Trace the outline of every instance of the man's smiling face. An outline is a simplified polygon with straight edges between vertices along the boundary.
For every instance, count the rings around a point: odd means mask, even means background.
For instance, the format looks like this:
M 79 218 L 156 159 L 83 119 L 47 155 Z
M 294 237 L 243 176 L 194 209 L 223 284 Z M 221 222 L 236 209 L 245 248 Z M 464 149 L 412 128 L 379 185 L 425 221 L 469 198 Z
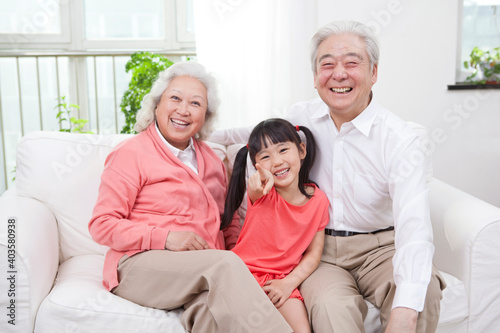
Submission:
M 377 67 L 376 63 L 371 69 L 369 57 L 364 41 L 360 38 L 354 35 L 348 34 L 333 35 L 324 40 L 318 47 L 318 53 L 316 61 L 317 71 L 314 76 L 315 87 L 323 101 L 328 105 L 332 117 L 338 126 L 344 122 L 350 121 L 360 114 L 369 104 L 371 97 L 371 90 L 377 79 Z

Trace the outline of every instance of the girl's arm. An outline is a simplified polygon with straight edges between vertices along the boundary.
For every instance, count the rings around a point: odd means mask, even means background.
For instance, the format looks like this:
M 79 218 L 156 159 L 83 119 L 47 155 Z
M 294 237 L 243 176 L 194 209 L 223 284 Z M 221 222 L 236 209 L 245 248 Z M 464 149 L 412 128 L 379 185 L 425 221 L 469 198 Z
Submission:
M 257 170 L 253 175 L 249 177 L 248 184 L 248 189 L 247 194 L 252 204 L 263 196 L 269 193 L 274 184 L 274 178 L 270 171 L 262 168 L 257 162 L 255 166 Z
M 267 293 L 270 300 L 275 304 L 276 308 L 281 307 L 289 297 L 293 290 L 297 288 L 317 267 L 320 261 L 323 249 L 324 241 L 324 230 L 317 231 L 311 243 L 308 247 L 299 263 L 285 278 L 278 280 L 268 280 L 262 289 Z

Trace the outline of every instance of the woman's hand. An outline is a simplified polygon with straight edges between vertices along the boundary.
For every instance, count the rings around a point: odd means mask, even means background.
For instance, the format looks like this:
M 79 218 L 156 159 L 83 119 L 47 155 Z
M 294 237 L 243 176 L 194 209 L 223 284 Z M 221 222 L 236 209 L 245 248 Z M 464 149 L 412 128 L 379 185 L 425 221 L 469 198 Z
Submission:
M 270 280 L 266 281 L 266 282 L 262 288 L 267 294 L 269 298 L 276 308 L 280 308 L 290 296 L 293 291 L 295 287 L 292 283 L 288 283 L 286 277 L 282 279 Z
M 195 233 L 190 231 L 170 231 L 168 235 L 166 240 L 165 249 L 173 251 L 188 251 L 199 250 L 210 249 L 210 247 L 206 241 L 201 237 Z

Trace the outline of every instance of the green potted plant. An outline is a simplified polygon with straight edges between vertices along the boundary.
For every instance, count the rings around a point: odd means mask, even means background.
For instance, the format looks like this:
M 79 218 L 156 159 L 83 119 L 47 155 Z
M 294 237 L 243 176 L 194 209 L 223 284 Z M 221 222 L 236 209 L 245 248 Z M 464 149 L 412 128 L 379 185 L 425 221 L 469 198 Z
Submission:
M 73 116 L 72 117 L 72 112 L 80 109 L 79 105 L 73 104 L 66 102 L 66 96 L 61 96 L 61 100 L 54 108 L 59 110 L 56 116 L 60 125 L 61 125 L 60 132 L 77 133 L 82 133 L 93 134 L 93 132 L 84 130 L 84 126 L 88 123 L 88 119 L 79 119 Z M 67 128 L 63 127 L 66 123 Z
M 493 48 L 492 50 L 483 50 L 478 47 L 474 47 L 470 55 L 470 60 L 464 62 L 464 66 L 466 69 L 473 68 L 472 74 L 466 78 L 466 81 L 481 84 L 500 84 L 500 47 Z
M 125 68 L 127 73 L 131 71 L 132 75 L 131 79 L 129 83 L 129 88 L 125 91 L 120 104 L 121 110 L 125 115 L 125 124 L 120 133 L 135 133 L 133 127 L 136 121 L 136 115 L 141 106 L 142 99 L 150 90 L 159 73 L 171 66 L 174 63 L 164 56 L 147 52 L 137 52 L 131 55 L 131 59 L 127 62 Z

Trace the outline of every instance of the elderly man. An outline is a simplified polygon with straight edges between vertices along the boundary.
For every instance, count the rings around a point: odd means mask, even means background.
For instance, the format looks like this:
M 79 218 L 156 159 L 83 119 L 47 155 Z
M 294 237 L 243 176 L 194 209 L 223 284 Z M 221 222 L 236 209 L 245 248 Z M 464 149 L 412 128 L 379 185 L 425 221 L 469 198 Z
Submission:
M 379 51 L 376 39 L 367 27 L 357 22 L 335 22 L 319 29 L 312 39 L 311 59 L 315 86 L 321 99 L 293 105 L 288 118 L 294 123 L 308 126 L 313 132 L 318 143 L 318 160 L 311 176 L 327 194 L 330 200 L 330 221 L 325 232 L 325 245 L 321 263 L 318 268 L 301 286 L 313 327 L 316 332 L 364 332 L 363 321 L 367 312 L 364 297 L 381 310 L 382 332 L 434 332 L 438 323 L 441 294 L 445 284 L 432 264 L 434 248 L 432 230 L 429 215 L 428 192 L 426 178 L 429 162 L 421 150 L 418 137 L 405 122 L 375 102 L 371 89 L 377 80 Z

